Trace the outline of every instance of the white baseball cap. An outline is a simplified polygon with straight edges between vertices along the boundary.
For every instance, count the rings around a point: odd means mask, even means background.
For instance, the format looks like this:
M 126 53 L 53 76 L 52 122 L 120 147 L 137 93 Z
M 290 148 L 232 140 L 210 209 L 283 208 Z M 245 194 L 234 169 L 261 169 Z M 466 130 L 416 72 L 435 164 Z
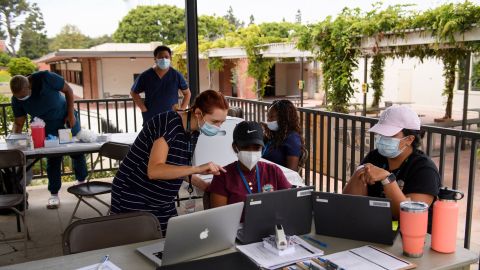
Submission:
M 417 113 L 410 108 L 405 106 L 391 106 L 386 109 L 380 116 L 378 123 L 368 130 L 372 132 L 388 137 L 393 136 L 399 132 L 403 129 L 420 130 L 421 123 Z

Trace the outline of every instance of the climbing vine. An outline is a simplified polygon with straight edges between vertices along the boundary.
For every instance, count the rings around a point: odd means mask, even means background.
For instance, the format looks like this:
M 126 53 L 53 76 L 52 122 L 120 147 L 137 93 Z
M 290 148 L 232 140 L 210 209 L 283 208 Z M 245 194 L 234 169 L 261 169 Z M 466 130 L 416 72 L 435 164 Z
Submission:
M 435 57 L 441 59 L 444 63 L 444 74 L 446 81 L 445 90 L 443 94 L 447 96 L 447 108 L 445 117 L 451 117 L 451 107 L 453 96 L 453 87 L 455 80 L 455 70 L 458 60 L 468 51 L 479 52 L 479 42 L 459 42 L 455 40 L 467 31 L 480 25 L 480 7 L 468 1 L 460 3 L 448 3 L 421 13 L 414 13 L 409 5 L 397 5 L 383 8 L 381 3 L 374 4 L 371 11 L 363 12 L 358 9 L 345 8 L 334 20 L 330 17 L 316 24 L 311 25 L 302 34 L 297 45 L 299 49 L 311 50 L 322 63 L 324 78 L 324 88 L 327 93 L 329 105 L 333 110 L 345 112 L 350 98 L 354 93 L 353 85 L 356 81 L 352 74 L 357 69 L 359 56 L 363 54 L 373 55 L 373 61 L 371 69 L 371 85 L 374 90 L 373 106 L 378 106 L 382 95 L 384 57 L 418 57 L 421 61 L 428 57 Z M 436 44 L 390 47 L 389 52 L 381 51 L 377 44 L 385 38 L 404 38 L 407 32 L 413 29 L 420 30 L 435 37 Z M 367 51 L 360 51 L 360 41 L 363 36 L 376 39 L 375 45 Z M 378 56 L 382 53 L 386 56 Z
M 370 79 L 372 80 L 371 84 L 370 84 L 373 91 L 373 98 L 372 107 L 374 108 L 378 108 L 379 106 L 380 100 L 383 95 L 384 68 L 385 62 L 385 56 L 381 54 L 376 54 L 373 58 L 371 65 L 370 72 Z

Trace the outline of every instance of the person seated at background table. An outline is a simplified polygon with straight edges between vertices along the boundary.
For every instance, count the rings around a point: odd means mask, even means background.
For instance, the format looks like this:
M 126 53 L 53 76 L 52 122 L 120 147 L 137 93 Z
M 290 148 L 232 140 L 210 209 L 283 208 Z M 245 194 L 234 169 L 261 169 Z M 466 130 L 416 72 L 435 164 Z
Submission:
M 225 171 L 218 174 L 213 177 L 210 187 L 207 189 L 210 193 L 210 203 L 211 207 L 217 207 L 239 202 L 243 202 L 248 194 L 263 192 L 268 192 L 290 188 L 291 186 L 280 168 L 274 164 L 260 161 L 262 148 L 264 146 L 263 137 L 263 130 L 260 124 L 252 121 L 242 121 L 234 128 L 232 148 L 238 156 L 238 160 L 224 167 Z
M 296 108 L 290 100 L 275 100 L 270 106 L 267 113 L 267 119 L 265 133 L 265 146 L 262 155 L 263 158 L 295 171 L 298 171 L 299 160 L 304 146 L 304 142 L 301 133 L 300 122 Z
M 417 149 L 420 145 L 423 134 L 420 129 L 421 124 L 418 115 L 408 107 L 400 106 L 392 106 L 385 110 L 380 116 L 379 122 L 368 131 L 376 133 L 376 149 L 367 154 L 343 190 L 344 194 L 364 195 L 389 198 L 392 203 L 392 213 L 394 218 L 398 220 L 400 202 L 408 200 L 426 202 L 429 206 L 429 214 L 428 231 L 430 232 L 431 224 L 432 206 L 439 192 L 440 184 L 440 177 L 437 167 L 430 158 L 421 151 Z
M 145 124 L 120 166 L 113 180 L 111 203 L 111 213 L 119 213 L 137 211 L 147 211 L 155 215 L 159 220 L 163 234 L 166 232 L 168 220 L 177 214 L 174 200 L 184 179 L 193 174 L 218 174 L 225 170 L 220 166 L 212 162 L 197 166 L 191 166 L 191 161 L 199 135 L 199 131 L 208 136 L 214 136 L 220 131 L 219 127 L 226 119 L 228 108 L 228 103 L 222 94 L 213 90 L 206 90 L 197 96 L 191 109 L 187 111 L 168 111 L 155 116 Z M 197 177 L 192 179 L 192 183 L 197 186 L 202 186 L 201 179 Z
M 30 115 L 32 121 L 35 116 L 41 119 L 45 122 L 45 134 L 58 136 L 58 129 L 64 129 L 66 125 L 71 128 L 72 135 L 76 135 L 80 130 L 80 123 L 78 120 L 78 114 L 74 110 L 74 96 L 72 88 L 67 84 L 63 78 L 56 74 L 48 71 L 40 71 L 27 76 L 17 75 L 13 77 L 10 82 L 10 87 L 13 95 L 11 101 L 14 117 L 13 133 L 21 133 L 28 114 Z M 56 157 L 47 157 L 47 164 L 48 189 L 51 194 L 47 204 L 47 209 L 55 209 L 59 207 L 60 203 L 58 193 L 61 187 L 61 164 L 63 157 L 60 156 Z M 87 171 L 86 160 L 84 154 L 70 155 L 73 163 L 73 169 L 77 183 L 82 183 L 87 177 Z

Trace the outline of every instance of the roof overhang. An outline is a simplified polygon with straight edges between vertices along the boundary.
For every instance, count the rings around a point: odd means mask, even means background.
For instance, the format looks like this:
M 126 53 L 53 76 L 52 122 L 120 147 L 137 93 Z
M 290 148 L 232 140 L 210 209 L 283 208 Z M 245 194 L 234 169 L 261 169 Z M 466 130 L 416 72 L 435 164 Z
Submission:
M 309 51 L 303 51 L 296 48 L 296 43 L 292 42 L 288 42 L 290 43 L 275 43 L 262 45 L 263 49 L 261 53 L 264 57 L 273 58 L 286 58 L 307 57 L 311 57 L 313 56 L 311 52 Z
M 241 47 L 233 47 L 229 48 L 216 48 L 207 50 L 205 53 L 209 57 L 219 57 L 223 59 L 233 59 L 246 58 L 247 56 L 245 49 Z
M 131 57 L 140 58 L 152 58 L 152 51 L 102 51 L 80 50 L 60 50 L 60 51 L 48 54 L 40 58 L 35 60 L 36 63 L 48 63 L 66 60 L 76 58 L 133 58 Z
M 457 33 L 453 35 L 454 41 L 440 41 L 433 35 L 431 30 L 420 29 L 416 29 L 395 33 L 390 32 L 385 34 L 365 37 L 360 37 L 360 45 L 359 47 L 364 54 L 387 53 L 393 51 L 397 48 L 409 46 L 435 46 L 435 48 L 447 48 L 458 47 L 457 45 L 461 43 L 480 41 L 480 27 L 475 27 L 463 33 Z

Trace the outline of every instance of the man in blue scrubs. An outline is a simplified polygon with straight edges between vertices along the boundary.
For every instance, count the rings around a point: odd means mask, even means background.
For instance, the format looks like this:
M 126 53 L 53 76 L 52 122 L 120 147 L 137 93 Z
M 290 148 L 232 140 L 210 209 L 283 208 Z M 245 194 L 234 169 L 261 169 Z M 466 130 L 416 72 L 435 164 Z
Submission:
M 48 71 L 41 71 L 32 74 L 28 77 L 17 75 L 12 78 L 10 82 L 10 86 L 13 96 L 11 100 L 14 117 L 13 133 L 21 133 L 28 114 L 33 118 L 37 117 L 41 119 L 45 122 L 45 134 L 58 136 L 58 130 L 64 128 L 65 124 L 72 129 L 72 134 L 75 135 L 80 131 L 80 124 L 78 120 L 78 115 L 74 110 L 74 98 L 73 91 L 63 78 L 56 74 Z M 60 203 L 58 193 L 61 187 L 61 167 L 62 157 L 47 157 L 47 166 L 48 186 L 51 196 L 48 201 L 47 208 L 52 209 L 57 209 Z M 87 176 L 87 170 L 85 157 L 83 154 L 71 155 L 73 163 L 74 171 L 78 183 L 83 182 Z
M 171 58 L 171 49 L 165 46 L 158 46 L 154 51 L 154 56 L 155 66 L 148 69 L 139 75 L 132 86 L 130 95 L 135 103 L 140 109 L 142 113 L 144 123 L 156 115 L 160 113 L 172 110 L 174 105 L 178 103 L 178 90 L 181 90 L 183 95 L 183 101 L 181 105 L 181 109 L 186 109 L 190 101 L 191 93 L 185 80 L 181 73 L 170 66 Z M 139 94 L 145 92 L 145 101 L 143 102 Z

